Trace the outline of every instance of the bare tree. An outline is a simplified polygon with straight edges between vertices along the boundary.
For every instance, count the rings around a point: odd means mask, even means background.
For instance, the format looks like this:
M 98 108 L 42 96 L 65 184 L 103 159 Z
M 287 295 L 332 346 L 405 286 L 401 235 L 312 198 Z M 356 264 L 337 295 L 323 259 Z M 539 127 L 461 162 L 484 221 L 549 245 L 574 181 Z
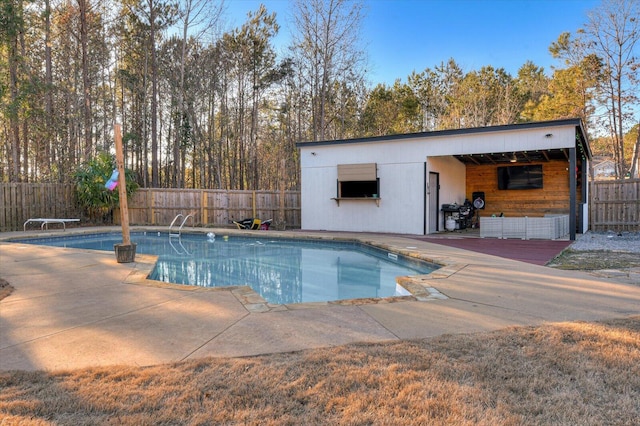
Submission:
M 637 173 L 637 161 L 628 164 L 625 157 L 624 134 L 637 122 L 633 115 L 634 106 L 637 112 L 639 99 L 638 94 L 638 70 L 640 66 L 640 3 L 636 0 L 603 0 L 602 4 L 589 14 L 589 20 L 584 33 L 590 42 L 589 47 L 603 62 L 605 69 L 605 79 L 602 86 L 603 104 L 606 108 L 608 125 L 614 145 L 615 160 L 618 164 L 617 171 L 618 177 L 622 178 L 629 174 L 634 177 Z M 639 149 L 636 141 L 635 153 Z
M 296 0 L 294 4 L 294 23 L 297 31 L 294 33 L 292 50 L 296 61 L 297 72 L 303 77 L 306 87 L 301 88 L 309 93 L 311 108 L 311 133 L 313 140 L 323 140 L 331 118 L 328 114 L 329 107 L 337 81 L 352 84 L 363 78 L 365 56 L 363 51 L 358 48 L 359 42 L 360 26 L 363 19 L 364 7 L 362 1 L 334 0 Z
M 92 108 L 91 85 L 89 66 L 89 55 L 88 36 L 89 30 L 88 15 L 90 12 L 91 6 L 89 0 L 77 0 L 79 15 L 80 32 L 79 36 L 80 40 L 83 88 L 84 143 L 84 156 L 85 160 L 90 159 L 93 151 L 92 118 Z
M 157 49 L 158 39 L 162 37 L 162 32 L 166 30 L 174 21 L 176 17 L 176 5 L 174 1 L 170 0 L 127 0 L 129 10 L 146 28 L 148 39 L 148 47 L 151 53 L 150 58 L 151 97 L 150 102 L 151 107 L 150 111 L 151 137 L 151 187 L 158 187 L 160 182 L 159 179 L 159 160 L 158 156 L 159 150 L 158 123 L 158 71 Z
M 174 164 L 175 170 L 178 175 L 176 180 L 179 186 L 183 186 L 185 177 L 181 170 L 185 167 L 184 163 L 178 164 L 180 157 L 177 152 L 184 143 L 183 139 L 184 133 L 182 130 L 187 128 L 194 123 L 196 118 L 189 113 L 192 109 L 187 106 L 187 96 L 185 84 L 185 70 L 187 58 L 190 34 L 193 29 L 197 29 L 197 33 L 190 37 L 197 41 L 207 34 L 216 29 L 224 7 L 224 0 L 218 2 L 214 2 L 207 0 L 182 0 L 178 10 L 178 19 L 182 28 L 179 84 L 178 95 L 178 114 L 179 120 L 175 143 Z M 194 175 L 193 182 L 195 182 L 195 168 L 193 171 Z
M 53 93 L 52 89 L 53 85 L 52 60 L 51 41 L 51 9 L 50 0 L 45 0 L 45 7 L 44 15 L 45 23 L 45 82 L 46 86 L 45 99 L 45 111 L 46 137 L 44 140 L 44 148 L 42 154 L 47 175 L 51 175 L 51 166 L 52 148 L 51 140 L 53 125 Z
M 8 177 L 10 182 L 20 182 L 20 122 L 18 112 L 20 86 L 19 65 L 20 60 L 19 39 L 24 29 L 22 1 L 2 2 L 2 14 L 6 17 L 0 27 L 0 45 L 5 52 L 9 77 L 4 85 L 8 88 L 9 98 L 8 105 L 3 105 L 5 114 L 9 117 L 8 129 L 5 130 L 7 142 Z

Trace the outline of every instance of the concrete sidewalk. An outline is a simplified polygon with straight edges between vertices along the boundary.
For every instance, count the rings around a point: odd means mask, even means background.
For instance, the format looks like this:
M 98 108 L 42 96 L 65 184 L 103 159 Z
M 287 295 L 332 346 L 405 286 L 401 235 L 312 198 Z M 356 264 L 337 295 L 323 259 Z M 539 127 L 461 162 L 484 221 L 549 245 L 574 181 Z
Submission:
M 447 298 L 412 298 L 372 303 L 316 304 L 268 306 L 242 287 L 233 290 L 194 288 L 160 283 L 145 279 L 155 257 L 138 255 L 134 264 L 118 264 L 113 253 L 0 242 L 0 277 L 8 281 L 16 290 L 0 303 L 0 369 L 53 370 L 112 365 L 152 365 L 209 356 L 234 357 L 326 347 L 356 342 L 377 342 L 429 337 L 442 334 L 490 331 L 513 325 L 535 325 L 547 322 L 582 320 L 589 321 L 640 314 L 640 286 L 624 284 L 578 272 L 558 270 L 398 236 L 368 234 L 320 233 L 323 238 L 357 238 L 403 252 L 419 253 L 446 266 L 420 282 L 425 289 L 434 288 Z M 293 234 L 273 232 L 273 236 Z M 64 233 L 90 231 L 80 229 Z

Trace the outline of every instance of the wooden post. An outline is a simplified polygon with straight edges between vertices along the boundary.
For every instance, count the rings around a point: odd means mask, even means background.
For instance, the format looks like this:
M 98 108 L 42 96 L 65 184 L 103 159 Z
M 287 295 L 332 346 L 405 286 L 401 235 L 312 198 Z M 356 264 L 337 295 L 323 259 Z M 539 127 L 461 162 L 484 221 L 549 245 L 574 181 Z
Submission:
M 118 182 L 120 210 L 122 231 L 123 245 L 130 245 L 129 217 L 127 200 L 126 185 L 124 162 L 123 147 L 121 131 L 121 124 L 115 124 L 114 127 L 116 151 L 116 157 L 117 169 L 119 173 Z
M 205 227 L 208 222 L 207 212 L 207 194 L 204 189 L 200 189 L 201 195 L 201 219 L 202 223 Z
M 252 216 L 255 220 L 256 216 L 256 192 L 254 189 L 252 192 Z
M 286 162 L 285 159 L 281 159 L 280 174 L 280 179 L 279 184 L 280 188 L 279 205 L 279 220 L 282 231 L 286 229 L 286 225 L 285 202 L 285 176 L 284 178 Z
M 155 213 L 153 209 L 153 193 L 151 189 L 146 189 L 147 193 L 145 200 L 146 203 L 148 223 L 155 225 Z

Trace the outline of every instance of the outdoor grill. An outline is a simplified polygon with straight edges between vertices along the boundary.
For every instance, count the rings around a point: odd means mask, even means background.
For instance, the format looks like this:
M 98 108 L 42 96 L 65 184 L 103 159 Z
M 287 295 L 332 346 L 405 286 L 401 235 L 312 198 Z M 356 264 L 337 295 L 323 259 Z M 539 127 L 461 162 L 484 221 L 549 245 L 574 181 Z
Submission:
M 455 229 L 465 229 L 468 227 L 472 227 L 472 221 L 474 213 L 474 207 L 467 199 L 463 205 L 453 204 L 442 204 L 441 209 L 444 213 L 445 225 L 445 229 L 452 231 Z

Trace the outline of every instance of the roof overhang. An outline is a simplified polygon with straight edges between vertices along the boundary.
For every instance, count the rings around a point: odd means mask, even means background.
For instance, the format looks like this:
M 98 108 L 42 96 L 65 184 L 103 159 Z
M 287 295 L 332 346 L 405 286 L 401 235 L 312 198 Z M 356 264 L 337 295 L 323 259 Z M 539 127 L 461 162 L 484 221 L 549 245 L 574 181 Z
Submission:
M 296 147 L 303 148 L 347 144 L 359 144 L 400 141 L 412 139 L 426 141 L 433 138 L 439 138 L 480 134 L 485 133 L 495 133 L 533 129 L 561 127 L 571 126 L 575 128 L 575 145 L 551 149 L 541 149 L 531 146 L 532 149 L 502 152 L 477 152 L 453 155 L 464 164 L 499 164 L 513 162 L 546 162 L 554 160 L 569 160 L 569 149 L 576 148 L 577 156 L 584 159 L 591 159 L 592 153 L 580 118 L 523 123 L 507 125 L 460 129 L 454 129 L 428 132 L 412 133 L 362 138 L 308 142 L 297 142 Z
M 569 160 L 569 149 L 550 149 L 548 150 L 520 151 L 516 151 L 508 153 L 487 153 L 460 155 L 454 155 L 458 160 L 465 164 L 484 165 L 490 165 L 514 163 L 533 163 L 546 162 L 558 160 Z

